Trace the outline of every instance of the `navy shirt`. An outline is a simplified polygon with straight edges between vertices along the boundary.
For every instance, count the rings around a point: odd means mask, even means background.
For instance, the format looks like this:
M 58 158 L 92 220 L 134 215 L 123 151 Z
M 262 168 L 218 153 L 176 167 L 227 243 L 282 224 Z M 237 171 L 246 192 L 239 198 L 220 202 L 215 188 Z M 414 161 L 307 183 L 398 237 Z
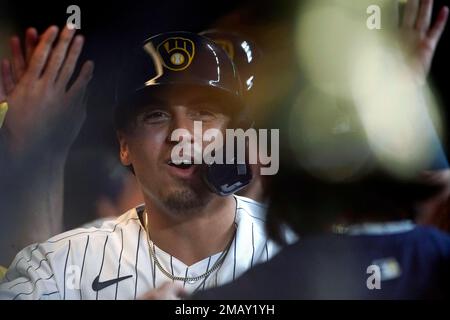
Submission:
M 234 282 L 219 288 L 208 290 L 198 294 L 193 298 L 200 299 L 415 299 L 450 298 L 450 236 L 433 228 L 416 226 L 411 230 L 393 234 L 371 235 L 350 235 L 328 234 L 303 238 L 298 242 L 285 248 L 271 260 L 250 270 Z M 379 276 L 379 290 L 375 286 L 374 276 Z M 374 272 L 369 266 L 379 266 L 379 272 Z

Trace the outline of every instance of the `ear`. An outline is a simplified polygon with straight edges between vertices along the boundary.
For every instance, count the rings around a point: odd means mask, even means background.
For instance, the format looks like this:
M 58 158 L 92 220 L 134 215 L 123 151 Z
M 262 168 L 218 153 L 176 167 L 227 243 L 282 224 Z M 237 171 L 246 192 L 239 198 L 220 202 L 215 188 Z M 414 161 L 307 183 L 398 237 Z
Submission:
M 129 147 L 126 134 L 122 132 L 118 131 L 120 132 L 117 132 L 117 136 L 120 146 L 120 159 L 121 163 L 125 166 L 130 166 L 131 164 L 131 159 L 129 149 Z

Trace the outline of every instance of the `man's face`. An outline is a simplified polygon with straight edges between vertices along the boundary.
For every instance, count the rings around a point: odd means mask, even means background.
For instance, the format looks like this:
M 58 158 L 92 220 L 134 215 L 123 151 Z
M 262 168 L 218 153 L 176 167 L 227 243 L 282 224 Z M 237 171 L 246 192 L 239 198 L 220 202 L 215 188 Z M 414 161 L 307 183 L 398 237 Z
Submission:
M 143 192 L 152 202 L 156 203 L 174 213 L 182 213 L 192 211 L 205 205 L 213 196 L 202 180 L 201 171 L 201 165 L 177 165 L 172 162 L 171 155 L 173 147 L 180 142 L 171 140 L 172 132 L 176 129 L 185 129 L 187 135 L 182 138 L 183 142 L 190 141 L 199 145 L 202 140 L 201 136 L 194 137 L 194 121 L 202 121 L 202 133 L 211 128 L 218 129 L 223 135 L 230 120 L 228 116 L 222 113 L 223 107 L 220 100 L 209 95 L 203 90 L 167 89 L 158 89 L 153 98 L 138 114 L 131 128 L 125 132 L 120 132 L 119 137 L 121 148 L 121 160 L 124 165 L 132 165 Z M 203 148 L 208 144 L 204 141 Z

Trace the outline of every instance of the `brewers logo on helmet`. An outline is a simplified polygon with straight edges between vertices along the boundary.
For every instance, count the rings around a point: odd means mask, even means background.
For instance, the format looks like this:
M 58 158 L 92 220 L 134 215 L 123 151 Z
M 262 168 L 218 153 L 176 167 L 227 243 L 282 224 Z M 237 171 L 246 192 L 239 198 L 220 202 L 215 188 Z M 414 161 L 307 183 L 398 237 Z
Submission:
M 189 39 L 180 37 L 171 37 L 166 40 L 162 43 L 158 45 L 157 50 L 160 56 L 165 67 L 171 70 L 176 71 L 180 71 L 186 69 L 191 63 L 194 57 L 195 53 L 195 46 L 193 41 Z
M 116 88 L 116 120 L 120 120 L 121 116 L 138 104 L 143 104 L 156 87 L 171 86 L 175 90 L 180 86 L 192 86 L 211 89 L 230 99 L 230 104 L 237 112 L 241 106 L 242 93 L 239 75 L 232 61 L 224 50 L 212 40 L 194 33 L 181 31 L 179 32 L 169 32 L 156 35 L 149 38 L 129 55 L 120 73 Z

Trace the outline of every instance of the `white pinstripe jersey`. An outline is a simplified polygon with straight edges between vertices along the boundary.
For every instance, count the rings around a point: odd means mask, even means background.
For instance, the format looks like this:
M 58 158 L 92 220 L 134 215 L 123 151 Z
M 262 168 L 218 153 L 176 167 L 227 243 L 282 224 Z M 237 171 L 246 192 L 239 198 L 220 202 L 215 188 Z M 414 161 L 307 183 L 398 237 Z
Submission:
M 139 218 L 143 211 L 143 205 L 130 210 L 115 220 L 105 221 L 100 228 L 81 228 L 69 231 L 56 236 L 43 243 L 31 245 L 19 252 L 12 263 L 5 277 L 0 284 L 0 299 L 135 299 L 168 281 L 172 281 L 157 268 L 149 253 L 149 246 L 145 230 Z M 237 227 L 236 235 L 221 267 L 209 275 L 205 281 L 200 280 L 194 283 L 183 283 L 187 291 L 191 292 L 195 290 L 213 287 L 232 281 L 253 265 L 269 260 L 279 249 L 273 242 L 267 239 L 264 227 L 265 206 L 247 198 L 235 196 L 237 203 L 236 219 Z M 220 255 L 220 252 L 190 266 L 186 265 L 174 257 L 155 246 L 156 255 L 164 268 L 175 276 L 194 277 L 202 274 L 211 268 Z M 98 276 L 96 287 L 93 284 Z

